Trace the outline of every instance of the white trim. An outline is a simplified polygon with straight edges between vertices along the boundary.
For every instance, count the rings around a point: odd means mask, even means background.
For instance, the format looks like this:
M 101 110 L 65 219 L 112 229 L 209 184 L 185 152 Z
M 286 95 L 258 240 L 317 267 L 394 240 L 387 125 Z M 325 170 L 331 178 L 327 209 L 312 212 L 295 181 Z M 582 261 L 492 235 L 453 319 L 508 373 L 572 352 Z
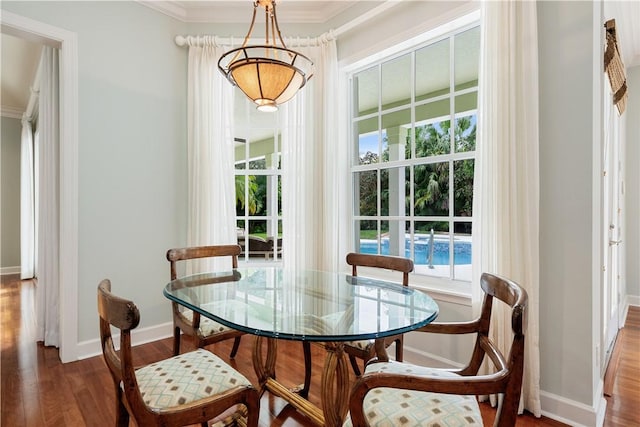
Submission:
M 405 342 L 403 349 L 404 353 L 404 360 L 419 365 L 425 366 L 440 367 L 448 369 L 459 369 L 464 367 L 464 364 L 462 364 L 432 353 L 423 351 L 411 346 L 407 346 Z
M 0 16 L 1 29 L 3 33 L 10 34 L 60 48 L 60 246 L 59 250 L 60 292 L 64 297 L 60 299 L 60 358 L 63 363 L 77 360 L 78 348 L 78 196 L 78 49 L 77 34 L 66 30 L 8 12 L 3 10 Z
M 156 0 L 134 0 L 139 4 L 157 11 L 181 22 L 188 23 L 228 24 L 232 23 L 248 25 L 252 11 L 251 2 L 247 1 L 226 2 L 223 6 L 215 5 L 215 1 L 185 6 L 178 1 Z M 333 1 L 313 4 L 301 2 L 289 3 L 278 7 L 278 22 L 283 23 L 312 24 L 323 24 L 348 10 L 352 6 L 352 2 L 342 1 Z M 391 3 L 397 4 L 404 0 L 385 0 Z M 362 15 L 368 15 L 370 12 Z
M 602 397 L 599 399 L 597 409 L 581 403 L 548 392 L 540 391 L 542 414 L 546 417 L 575 427 L 602 426 L 606 409 L 606 400 Z M 404 359 L 410 363 L 414 361 L 419 364 L 426 363 L 430 366 L 439 366 L 447 368 L 459 368 L 463 366 L 459 363 L 428 352 L 417 349 L 413 347 L 407 346 L 405 341 L 404 351 L 405 355 Z M 601 397 L 603 384 L 601 380 L 598 389 Z
M 136 0 L 136 2 L 153 10 L 155 10 L 170 17 L 178 20 L 182 22 L 187 22 L 187 13 L 185 9 L 174 2 L 166 1 L 161 1 L 153 0 L 155 1 Z
M 639 306 L 640 308 L 640 295 L 627 295 L 626 298 L 626 306 L 625 311 L 628 311 L 628 306 L 630 305 L 635 306 Z
M 592 245 L 591 280 L 590 288 L 591 296 L 591 353 L 590 385 L 592 396 L 592 402 L 597 402 L 602 396 L 602 390 L 597 390 L 604 374 L 603 362 L 606 352 L 603 329 L 604 322 L 602 302 L 605 279 L 604 274 L 604 255 L 603 243 L 608 237 L 603 233 L 606 227 L 604 214 L 605 204 L 602 178 L 603 162 L 602 146 L 603 136 L 603 99 L 604 67 L 602 59 L 604 52 L 604 31 L 600 31 L 603 6 L 602 2 L 594 2 L 592 8 L 592 26 L 594 30 L 592 34 L 592 75 L 597 77 L 592 79 L 592 191 L 593 198 L 591 202 L 592 207 L 591 238 Z M 596 425 L 595 419 L 586 425 Z
M 378 6 L 361 15 L 346 23 L 332 31 L 332 32 L 336 38 L 366 23 L 370 20 L 392 8 L 398 5 L 403 0 L 386 0 L 385 2 Z
M 626 295 L 623 300 L 621 304 L 621 311 L 620 316 L 619 327 L 622 328 L 625 326 L 628 313 L 630 306 L 636 306 L 640 307 L 640 296 Z
M 383 4 L 370 10 L 366 13 L 347 23 L 339 27 L 334 30 L 330 30 L 318 37 L 284 37 L 285 43 L 290 47 L 313 46 L 317 46 L 320 40 L 325 36 L 337 38 L 372 19 L 393 7 L 398 5 L 403 0 L 386 0 Z M 201 36 L 183 36 L 179 35 L 174 38 L 175 43 L 182 48 L 190 45 L 187 42 L 187 38 L 191 38 L 193 43 L 197 46 L 203 44 L 214 43 L 219 46 L 230 46 L 239 45 L 243 38 L 237 37 Z M 248 44 L 263 43 L 264 38 L 252 38 L 247 41 Z M 148 6 L 155 9 L 155 6 Z
M 2 275 L 19 274 L 21 271 L 21 267 L 19 266 L 12 266 L 10 267 L 0 267 L 0 275 Z
M 0 115 L 3 117 L 15 119 L 22 119 L 22 117 L 24 112 L 25 111 L 20 108 L 16 107 L 6 106 L 3 105 L 1 108 L 1 112 Z
M 541 391 L 540 395 L 542 414 L 544 416 L 575 427 L 584 427 L 601 426 L 606 408 L 606 400 L 601 396 L 597 409 L 579 402 L 574 401 L 545 391 Z
M 132 333 L 132 346 L 136 346 L 165 339 L 173 336 L 173 322 L 167 322 L 161 324 L 133 330 Z M 79 342 L 77 346 L 77 359 L 80 360 L 102 355 L 101 340 L 98 338 Z M 120 334 L 118 333 L 113 335 L 113 339 L 116 346 L 118 348 Z
M 469 1 L 460 6 L 440 15 L 425 19 L 421 25 L 412 27 L 403 32 L 397 33 L 394 38 L 384 40 L 384 47 L 379 43 L 371 45 L 348 57 L 342 58 L 338 64 L 341 69 L 348 74 L 367 65 L 402 51 L 407 50 L 417 45 L 437 38 L 456 30 L 480 21 L 480 15 L 479 2 Z

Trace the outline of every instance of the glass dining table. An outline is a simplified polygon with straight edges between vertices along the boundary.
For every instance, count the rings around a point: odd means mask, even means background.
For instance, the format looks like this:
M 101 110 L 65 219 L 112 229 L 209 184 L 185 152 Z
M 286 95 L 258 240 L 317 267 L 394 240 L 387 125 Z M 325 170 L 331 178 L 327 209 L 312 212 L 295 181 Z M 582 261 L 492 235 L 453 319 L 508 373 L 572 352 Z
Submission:
M 261 392 L 268 391 L 283 398 L 319 426 L 341 426 L 348 411 L 349 385 L 349 370 L 344 347 L 344 342 L 374 339 L 378 358 L 387 359 L 384 338 L 415 330 L 433 321 L 438 316 L 438 305 L 426 293 L 397 284 L 338 272 L 286 269 L 278 267 L 256 267 L 252 268 L 239 268 L 233 271 L 198 274 L 174 280 L 165 286 L 164 295 L 169 299 L 221 324 L 256 336 L 252 356 Z M 280 339 L 323 343 L 327 352 L 321 382 L 321 409 L 312 404 L 300 394 L 283 386 L 275 378 L 277 343 Z M 263 349 L 266 340 L 266 355 Z

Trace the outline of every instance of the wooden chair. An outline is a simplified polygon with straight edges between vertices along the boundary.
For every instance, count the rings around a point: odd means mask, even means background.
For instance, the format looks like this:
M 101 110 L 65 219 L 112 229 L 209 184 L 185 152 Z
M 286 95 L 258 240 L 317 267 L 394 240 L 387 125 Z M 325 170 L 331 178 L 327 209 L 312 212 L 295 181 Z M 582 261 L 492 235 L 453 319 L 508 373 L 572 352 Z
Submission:
M 198 348 L 229 339 L 234 338 L 234 342 L 230 356 L 233 360 L 237 352 L 241 338 L 244 333 L 227 327 L 205 317 L 201 317 L 199 313 L 187 309 L 172 301 L 174 330 L 174 344 L 173 349 L 174 355 L 178 355 L 180 351 L 181 332 L 194 338 Z M 235 270 L 238 266 L 238 257 L 243 249 L 238 245 L 219 245 L 215 246 L 207 246 L 168 249 L 166 256 L 170 264 L 171 280 L 177 279 L 176 266 L 177 262 L 191 259 L 221 257 L 231 257 L 231 267 Z
M 116 427 L 129 426 L 129 418 L 133 416 L 138 426 L 174 426 L 198 423 L 207 427 L 208 421 L 217 417 L 221 418 L 214 426 L 237 424 L 257 427 L 259 412 L 259 393 L 246 378 L 211 352 L 200 349 L 147 365 L 136 369 L 132 364 L 131 331 L 138 326 L 140 319 L 139 310 L 133 302 L 111 294 L 111 282 L 105 279 L 98 286 L 98 306 L 101 341 L 104 360 L 111 374 L 116 395 Z M 111 326 L 120 330 L 120 341 L 119 352 L 115 349 Z
M 523 321 L 528 298 L 525 290 L 510 280 L 486 273 L 481 276 L 481 286 L 485 294 L 480 317 L 472 321 L 456 323 L 431 323 L 418 331 L 446 334 L 476 334 L 476 341 L 469 363 L 461 369 L 437 369 L 390 361 L 373 361 L 367 365 L 365 373 L 353 384 L 349 404 L 350 418 L 344 426 L 392 425 L 419 426 L 444 425 L 482 425 L 482 419 L 476 395 L 501 394 L 494 426 L 504 427 L 515 425 L 521 392 L 525 339 L 523 332 Z M 506 359 L 489 337 L 492 306 L 495 298 L 511 307 L 511 325 L 514 336 Z M 490 361 L 494 372 L 487 374 L 479 374 L 479 369 L 486 355 Z M 377 405 L 385 401 L 385 411 L 380 411 Z M 391 403 L 399 405 L 396 411 L 390 409 Z M 409 420 L 401 424 L 400 419 Z M 446 406 L 446 410 L 437 410 Z
M 408 287 L 409 279 L 409 273 L 413 271 L 414 267 L 413 261 L 407 258 L 394 256 L 376 255 L 356 253 L 349 253 L 346 257 L 346 263 L 352 266 L 352 276 L 357 277 L 357 267 L 371 267 L 403 272 L 402 285 Z M 360 370 L 356 359 L 358 358 L 363 360 L 365 364 L 375 356 L 375 340 L 366 340 L 345 343 L 345 351 L 348 355 L 353 369 L 356 376 L 360 376 Z M 385 346 L 388 347 L 395 342 L 395 357 L 396 361 L 403 361 L 403 334 L 385 338 Z
M 349 253 L 346 257 L 346 262 L 352 266 L 352 276 L 357 276 L 357 266 L 379 268 L 402 272 L 403 276 L 402 285 L 408 286 L 409 273 L 413 270 L 414 266 L 413 261 L 407 258 L 393 256 L 377 255 L 354 253 Z M 345 343 L 344 349 L 348 356 L 354 372 L 356 376 L 360 376 L 361 372 L 356 359 L 358 358 L 363 360 L 365 364 L 375 356 L 375 340 L 365 340 L 363 341 L 354 341 Z M 301 394 L 305 397 L 308 393 L 311 377 L 311 351 L 309 342 L 303 340 L 303 350 L 305 365 L 305 379 Z M 403 335 L 395 335 L 397 336 L 388 337 L 385 341 L 386 348 L 395 342 L 396 344 L 396 360 L 402 361 L 403 357 Z

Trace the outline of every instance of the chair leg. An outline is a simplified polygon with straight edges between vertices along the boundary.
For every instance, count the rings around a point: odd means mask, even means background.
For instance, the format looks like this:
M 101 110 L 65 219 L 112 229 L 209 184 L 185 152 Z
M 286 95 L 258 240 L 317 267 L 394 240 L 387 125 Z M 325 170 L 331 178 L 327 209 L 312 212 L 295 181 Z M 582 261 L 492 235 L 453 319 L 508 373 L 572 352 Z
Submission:
M 239 348 L 240 343 L 241 339 L 241 336 L 239 336 L 234 339 L 234 343 L 230 354 L 230 358 L 233 359 L 234 359 L 236 355 Z
M 303 347 L 305 370 L 304 383 L 303 388 L 298 392 L 302 397 L 307 398 L 309 393 L 312 371 L 311 348 L 311 344 L 307 341 L 302 341 Z
M 401 362 L 403 361 L 403 338 L 402 336 L 395 340 L 396 349 L 395 347 L 396 358 L 395 356 L 396 361 Z
M 122 400 L 123 396 L 122 390 L 118 384 L 114 387 L 116 387 L 116 427 L 129 427 L 129 414 Z
M 181 331 L 179 327 L 174 327 L 174 332 L 173 351 L 173 355 L 176 356 L 180 353 L 180 349 Z
M 357 377 L 361 376 L 361 372 L 358 365 L 357 361 L 355 357 L 351 355 L 349 355 L 349 359 L 352 366 L 354 372 L 356 376 Z

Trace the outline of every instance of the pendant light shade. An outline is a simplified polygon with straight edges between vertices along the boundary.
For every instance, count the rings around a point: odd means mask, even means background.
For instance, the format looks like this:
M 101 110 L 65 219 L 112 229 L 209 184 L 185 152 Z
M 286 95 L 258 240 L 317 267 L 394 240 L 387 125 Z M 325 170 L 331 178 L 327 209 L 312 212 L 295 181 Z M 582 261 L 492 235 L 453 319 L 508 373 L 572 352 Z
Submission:
M 275 0 L 259 0 L 254 3 L 254 10 L 251 25 L 242 47 L 229 51 L 221 57 L 218 63 L 219 69 L 232 84 L 238 86 L 256 105 L 259 111 L 276 111 L 279 105 L 291 99 L 306 83 L 312 74 L 313 64 L 311 60 L 305 56 L 287 48 L 282 39 L 275 14 Z M 265 7 L 266 45 L 259 45 L 247 46 L 255 21 L 257 6 Z M 282 47 L 276 45 L 276 37 L 280 42 Z

